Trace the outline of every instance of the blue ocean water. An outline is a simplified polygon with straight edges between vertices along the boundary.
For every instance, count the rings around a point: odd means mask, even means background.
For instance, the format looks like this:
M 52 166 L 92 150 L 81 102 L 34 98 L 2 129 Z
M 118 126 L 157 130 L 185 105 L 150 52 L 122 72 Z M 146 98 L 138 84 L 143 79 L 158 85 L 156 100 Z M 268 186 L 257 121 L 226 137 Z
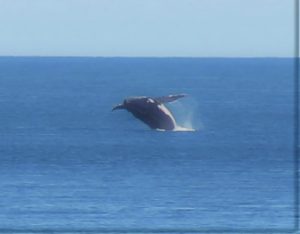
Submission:
M 292 229 L 295 221 L 294 216 L 293 115 L 293 59 L 143 58 L 85 58 L 1 57 L 0 62 L 0 158 L 0 229 L 78 229 L 82 230 L 111 229 L 217 229 L 223 230 L 245 229 Z M 187 92 L 188 97 L 168 105 L 180 125 L 198 129 L 194 132 L 160 132 L 151 130 L 126 111 L 111 112 L 112 106 L 121 102 L 125 97 L 138 95 L 157 96 Z

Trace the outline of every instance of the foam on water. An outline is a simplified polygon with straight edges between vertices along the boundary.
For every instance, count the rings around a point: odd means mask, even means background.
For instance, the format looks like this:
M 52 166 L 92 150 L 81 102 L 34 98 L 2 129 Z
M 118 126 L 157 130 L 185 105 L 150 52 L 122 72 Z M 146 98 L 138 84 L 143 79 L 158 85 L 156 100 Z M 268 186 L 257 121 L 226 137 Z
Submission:
M 181 131 L 188 132 L 195 131 L 197 130 L 193 128 L 183 127 L 178 125 L 172 130 L 174 131 L 178 132 L 176 131 L 180 132 L 178 131 L 183 132 Z
M 189 96 L 185 101 L 177 101 L 170 103 L 170 106 L 175 117 L 176 121 L 176 126 L 174 130 L 172 131 L 196 131 L 203 128 L 203 125 L 198 115 L 197 114 L 197 119 L 195 119 L 195 113 L 199 114 L 197 110 L 198 108 L 198 102 Z
M 197 131 L 196 129 L 192 128 L 183 127 L 178 125 L 176 125 L 174 129 L 171 131 L 178 132 L 188 132 Z M 163 129 L 154 129 L 157 131 L 161 131 L 163 132 L 167 130 Z

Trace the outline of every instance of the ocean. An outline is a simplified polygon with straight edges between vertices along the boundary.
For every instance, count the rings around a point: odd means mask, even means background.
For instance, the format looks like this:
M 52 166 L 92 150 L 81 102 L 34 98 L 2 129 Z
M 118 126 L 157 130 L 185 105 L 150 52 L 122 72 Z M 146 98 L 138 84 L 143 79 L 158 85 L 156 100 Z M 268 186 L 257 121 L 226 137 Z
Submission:
M 0 230 L 51 231 L 119 231 L 137 232 L 145 230 L 154 232 L 197 231 L 250 231 L 268 230 L 277 231 L 292 230 L 295 224 L 294 109 L 294 61 L 290 58 L 146 58 L 57 57 L 0 57 L 0 160 Z M 111 112 L 112 107 L 128 96 L 148 96 L 155 97 L 186 92 L 188 96 L 167 105 L 180 126 L 194 128 L 194 132 L 154 131 L 125 111 Z

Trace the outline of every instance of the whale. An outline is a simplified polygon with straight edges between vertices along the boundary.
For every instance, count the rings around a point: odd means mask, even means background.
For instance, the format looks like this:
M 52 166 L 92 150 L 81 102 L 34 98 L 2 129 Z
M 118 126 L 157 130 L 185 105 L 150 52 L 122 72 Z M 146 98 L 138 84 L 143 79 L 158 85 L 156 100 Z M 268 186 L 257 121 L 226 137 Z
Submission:
M 142 121 L 152 129 L 161 130 L 174 130 L 177 125 L 174 117 L 171 111 L 163 104 L 175 101 L 180 98 L 187 96 L 186 94 L 179 94 L 177 95 L 172 95 L 157 97 L 149 97 L 145 96 L 129 97 L 124 99 L 123 103 L 117 105 L 112 108 L 112 111 L 119 110 L 126 110 L 134 115 L 133 116 Z

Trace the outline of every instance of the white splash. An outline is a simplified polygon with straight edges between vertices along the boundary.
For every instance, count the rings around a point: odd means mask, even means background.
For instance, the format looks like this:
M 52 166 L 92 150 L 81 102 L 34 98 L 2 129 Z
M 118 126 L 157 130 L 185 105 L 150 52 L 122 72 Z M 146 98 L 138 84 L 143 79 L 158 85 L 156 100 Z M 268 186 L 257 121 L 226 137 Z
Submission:
M 195 119 L 194 115 L 197 111 L 197 117 L 198 115 L 198 102 L 190 97 L 184 103 L 179 101 L 175 101 L 169 104 L 168 107 L 170 107 L 171 112 L 162 104 L 158 106 L 163 112 L 171 118 L 175 126 L 175 128 L 170 131 L 177 132 L 194 132 L 204 128 L 204 126 L 199 118 Z M 158 131 L 166 131 L 168 130 L 160 129 L 155 129 Z M 173 113 L 175 117 L 175 119 L 174 120 Z
M 195 129 L 191 128 L 182 127 L 177 125 L 176 126 L 173 130 L 170 131 L 177 132 L 192 132 L 196 131 Z M 168 131 L 169 130 L 162 129 L 158 129 L 158 128 L 154 130 L 162 132 Z
M 193 132 L 197 130 L 192 128 L 182 127 L 177 125 L 173 130 L 174 131 L 178 132 L 176 131 L 185 132 Z
M 184 101 L 186 102 L 180 102 L 178 101 L 170 103 L 170 106 L 175 117 L 177 123 L 175 128 L 174 131 L 197 131 L 201 129 L 204 127 L 199 117 L 198 104 L 198 102 L 190 97 L 189 97 Z M 195 113 L 197 113 L 197 117 L 195 120 Z

